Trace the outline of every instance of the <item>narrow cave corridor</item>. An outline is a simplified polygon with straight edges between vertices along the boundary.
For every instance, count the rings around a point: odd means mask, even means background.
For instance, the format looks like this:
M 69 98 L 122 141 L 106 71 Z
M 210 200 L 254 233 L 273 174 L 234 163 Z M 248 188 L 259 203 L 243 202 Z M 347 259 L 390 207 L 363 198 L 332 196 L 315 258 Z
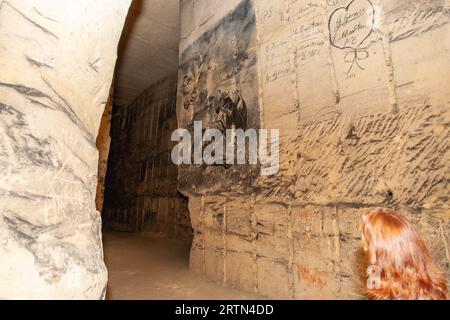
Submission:
M 315 299 L 448 299 L 447 283 L 450 279 L 450 223 L 449 196 L 450 104 L 449 75 L 450 3 L 439 0 L 324 0 L 314 2 L 299 0 L 88 0 L 66 1 L 42 0 L 0 0 L 0 300 L 28 299 L 119 300 L 131 299 L 204 300 L 269 299 L 292 300 Z
M 104 116 L 97 143 L 100 151 L 99 172 L 106 173 L 104 177 L 100 177 L 96 202 L 102 214 L 103 247 L 108 276 L 107 299 L 258 299 L 257 294 L 227 287 L 212 278 L 207 278 L 189 269 L 189 263 L 193 234 L 188 207 L 188 199 L 178 191 L 178 168 L 171 160 L 171 151 L 177 142 L 171 141 L 171 133 L 178 128 L 176 106 L 177 93 L 178 43 L 178 21 L 173 18 L 179 15 L 177 1 L 167 1 L 159 3 L 171 18 L 162 24 L 153 10 L 157 2 L 150 6 L 146 1 L 134 1 L 130 9 L 119 46 L 119 55 L 114 87 L 111 93 L 111 108 L 105 110 Z M 148 86 L 141 92 L 129 88 L 142 88 L 144 84 L 143 77 L 146 72 Z M 154 39 L 155 35 L 147 31 L 150 23 L 154 33 L 163 35 L 163 39 Z M 143 49 L 149 57 L 141 57 Z M 164 65 L 156 76 L 159 65 Z M 141 74 L 139 78 L 133 77 L 137 73 Z M 103 135 L 102 129 L 109 133 Z M 146 47 L 150 41 L 152 47 Z

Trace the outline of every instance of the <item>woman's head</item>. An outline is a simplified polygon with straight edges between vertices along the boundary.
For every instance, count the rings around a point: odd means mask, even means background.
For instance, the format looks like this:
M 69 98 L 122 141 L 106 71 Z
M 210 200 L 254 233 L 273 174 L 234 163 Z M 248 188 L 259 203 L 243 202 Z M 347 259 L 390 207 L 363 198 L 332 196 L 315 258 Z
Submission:
M 380 272 L 380 278 L 379 287 L 368 290 L 370 297 L 377 299 L 447 299 L 447 288 L 441 274 L 432 261 L 429 253 L 424 243 L 421 239 L 415 227 L 405 218 L 392 210 L 380 208 L 363 214 L 362 233 L 371 267 L 376 267 Z

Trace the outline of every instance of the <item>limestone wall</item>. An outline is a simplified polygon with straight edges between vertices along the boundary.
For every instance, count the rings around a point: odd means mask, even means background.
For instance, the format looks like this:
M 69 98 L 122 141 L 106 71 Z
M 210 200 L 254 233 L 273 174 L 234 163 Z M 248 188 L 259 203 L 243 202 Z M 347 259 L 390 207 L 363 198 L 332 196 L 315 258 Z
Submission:
M 95 210 L 95 198 L 97 182 L 98 156 L 95 141 L 111 84 L 117 52 L 117 46 L 129 5 L 130 0 L 68 1 L 36 0 L 10 0 L 0 2 L 0 219 L 0 299 L 101 299 L 105 296 L 107 273 L 103 260 L 100 213 Z
M 95 200 L 96 204 L 96 209 L 101 212 L 103 208 L 104 197 L 105 187 L 105 182 L 110 146 L 111 142 L 111 138 L 110 134 L 113 103 L 114 89 L 112 84 L 110 91 L 108 99 L 105 108 L 104 112 L 102 116 L 98 135 L 96 141 L 96 145 L 99 152 L 98 175 L 98 181 Z
M 258 166 L 180 166 L 178 187 L 189 199 L 189 209 L 195 234 L 191 255 L 191 267 L 224 284 L 280 298 L 364 298 L 364 264 L 361 253 L 360 216 L 363 210 L 380 206 L 394 208 L 415 222 L 439 266 L 450 276 L 449 232 L 450 214 L 448 199 L 449 159 L 449 60 L 450 5 L 448 1 L 291 0 L 254 0 L 230 1 L 184 0 L 181 4 L 181 23 L 180 64 L 177 105 L 179 127 L 191 128 L 194 120 L 203 120 L 210 128 L 218 125 L 211 110 L 223 107 L 223 101 L 216 98 L 225 91 L 234 103 L 237 91 L 245 102 L 248 113 L 248 128 L 275 128 L 281 131 L 280 172 L 273 176 L 258 176 Z
M 112 125 L 112 141 L 106 181 L 105 202 L 103 213 L 104 225 L 114 230 L 162 232 L 177 238 L 188 238 L 192 236 L 186 199 L 177 192 L 177 168 L 170 160 L 170 155 L 174 142 L 170 142 L 172 132 L 177 126 L 175 109 L 176 85 L 176 76 L 172 75 L 152 85 L 135 100 L 129 107 L 116 107 L 113 112 Z

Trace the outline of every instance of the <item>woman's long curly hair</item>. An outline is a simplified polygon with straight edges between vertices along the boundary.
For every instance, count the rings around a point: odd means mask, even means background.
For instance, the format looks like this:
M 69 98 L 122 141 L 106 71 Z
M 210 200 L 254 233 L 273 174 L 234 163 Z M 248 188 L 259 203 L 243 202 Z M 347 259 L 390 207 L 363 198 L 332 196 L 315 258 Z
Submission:
M 376 268 L 380 271 L 378 286 L 374 288 L 368 288 L 369 299 L 389 299 L 394 300 L 398 299 L 405 300 L 411 299 L 434 300 L 448 298 L 447 286 L 442 274 L 433 262 L 429 252 L 416 229 L 407 219 L 392 210 L 380 208 L 363 214 L 362 232 L 371 266 L 368 268 Z

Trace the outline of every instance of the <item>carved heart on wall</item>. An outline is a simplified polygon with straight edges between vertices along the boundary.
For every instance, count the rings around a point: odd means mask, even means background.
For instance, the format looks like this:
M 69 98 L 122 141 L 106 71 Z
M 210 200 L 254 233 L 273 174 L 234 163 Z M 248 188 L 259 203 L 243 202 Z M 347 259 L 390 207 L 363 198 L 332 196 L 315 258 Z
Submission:
M 337 8 L 330 16 L 328 25 L 330 38 L 330 43 L 335 47 L 341 49 L 358 49 L 362 44 L 371 34 L 373 30 L 375 22 L 375 8 L 369 0 L 353 0 L 345 7 Z

